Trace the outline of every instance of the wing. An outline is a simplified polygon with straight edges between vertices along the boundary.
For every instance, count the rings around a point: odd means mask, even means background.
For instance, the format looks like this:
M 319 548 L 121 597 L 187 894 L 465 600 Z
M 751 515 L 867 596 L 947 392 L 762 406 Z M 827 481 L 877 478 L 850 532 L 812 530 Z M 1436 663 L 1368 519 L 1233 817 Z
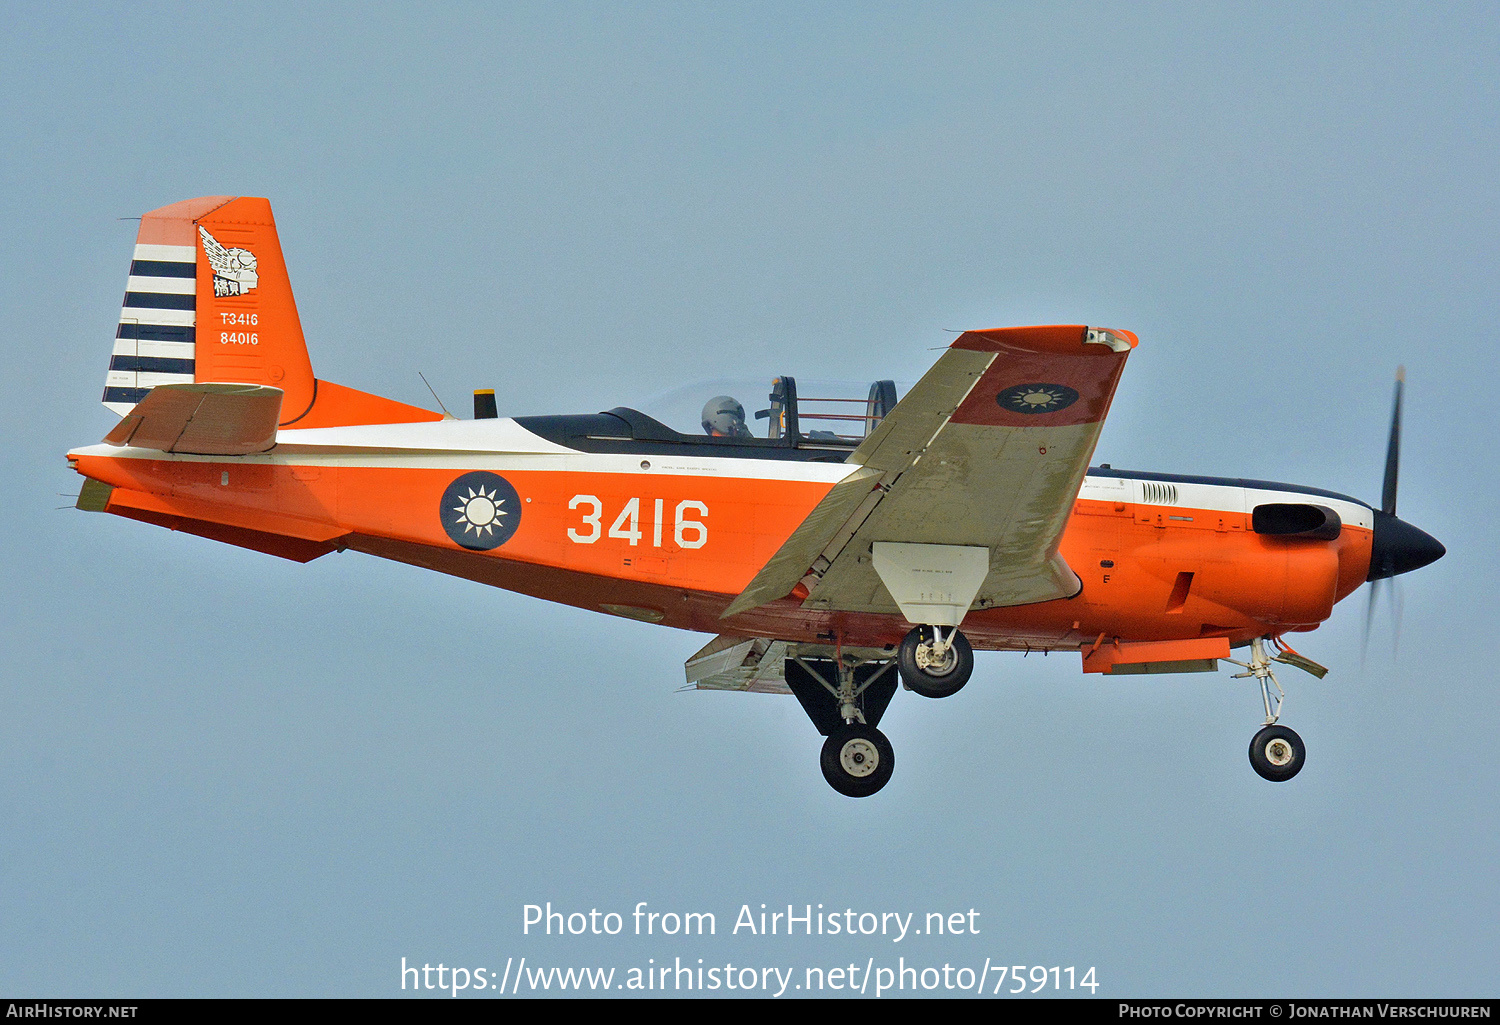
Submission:
M 103 440 L 109 444 L 155 449 L 166 452 L 218 455 L 243 455 L 266 451 L 275 445 L 283 391 L 274 387 L 243 384 L 198 382 L 157 386 L 150 391 Z
M 764 603 L 770 591 L 784 597 L 799 580 L 808 590 L 805 608 L 895 614 L 899 607 L 875 570 L 877 543 L 888 558 L 910 545 L 948 546 L 960 561 L 979 558 L 973 607 L 1009 606 L 1072 596 L 1081 583 L 1056 550 L 1135 336 L 1127 332 L 1072 326 L 1050 326 L 965 332 L 849 458 L 864 468 L 862 499 L 838 527 L 821 531 L 828 540 L 809 561 L 810 539 L 794 535 L 726 611 L 726 617 Z

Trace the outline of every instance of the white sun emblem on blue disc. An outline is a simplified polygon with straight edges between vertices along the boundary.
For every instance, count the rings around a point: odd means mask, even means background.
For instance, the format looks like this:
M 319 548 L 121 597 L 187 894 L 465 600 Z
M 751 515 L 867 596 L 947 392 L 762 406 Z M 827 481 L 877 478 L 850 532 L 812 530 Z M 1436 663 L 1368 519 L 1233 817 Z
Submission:
M 1058 384 L 1037 383 L 1012 386 L 1000 391 L 995 400 L 1004 408 L 1017 412 L 1031 414 L 1054 412 L 1072 405 L 1079 397 L 1078 392 L 1067 386 Z
M 450 484 L 443 494 L 440 517 L 446 533 L 456 543 L 465 548 L 482 551 L 498 547 L 512 536 L 519 525 L 520 501 L 515 489 L 499 475 L 483 471 L 476 471 L 461 476 Z
M 482 535 L 488 535 L 494 532 L 497 522 L 508 514 L 503 508 L 505 500 L 498 498 L 495 491 L 486 491 L 482 484 L 478 489 L 468 488 L 468 497 L 453 509 L 457 514 L 457 523 L 463 525 L 466 533 L 472 531 Z

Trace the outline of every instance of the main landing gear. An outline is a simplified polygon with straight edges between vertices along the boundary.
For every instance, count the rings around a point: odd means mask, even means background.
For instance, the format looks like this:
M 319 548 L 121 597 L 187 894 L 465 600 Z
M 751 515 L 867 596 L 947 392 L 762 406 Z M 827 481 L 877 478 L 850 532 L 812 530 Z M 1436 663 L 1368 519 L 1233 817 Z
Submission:
M 957 627 L 922 626 L 911 631 L 900 645 L 897 662 L 902 682 L 911 690 L 924 697 L 939 698 L 953 695 L 967 683 L 972 673 L 974 664 L 972 647 Z
M 790 657 L 784 662 L 784 679 L 825 739 L 819 763 L 826 780 L 838 793 L 851 797 L 867 797 L 881 790 L 891 778 L 895 762 L 893 747 L 877 725 L 897 689 L 898 677 L 910 689 L 928 698 L 946 697 L 962 688 L 973 672 L 972 646 L 955 627 L 919 627 L 906 636 L 894 660 L 871 648 L 862 655 L 837 650 L 834 658 Z
M 889 741 L 881 731 L 864 723 L 854 722 L 836 728 L 827 738 L 821 750 L 820 763 L 825 778 L 834 789 L 845 796 L 862 797 L 877 793 L 890 780 L 894 767 L 894 751 Z
M 895 663 L 889 659 L 871 659 L 840 653 L 834 659 L 795 656 L 785 661 L 785 680 L 817 728 L 826 738 L 819 761 L 826 780 L 837 792 L 850 797 L 869 797 L 889 783 L 895 764 L 893 747 L 877 726 L 896 689 Z
M 1249 760 L 1256 773 L 1268 781 L 1281 782 L 1288 781 L 1300 772 L 1305 762 L 1305 747 L 1299 735 L 1291 729 L 1278 723 L 1285 694 L 1271 667 L 1271 661 L 1279 661 L 1305 668 L 1309 665 L 1322 669 L 1299 657 L 1295 659 L 1282 655 L 1268 658 L 1263 638 L 1254 638 L 1251 647 L 1251 657 L 1248 663 L 1231 659 L 1227 660 L 1246 669 L 1246 672 L 1234 674 L 1233 679 L 1255 677 L 1260 684 L 1266 716 L 1263 727 L 1252 738 L 1249 749 Z M 1274 698 L 1271 692 L 1272 685 L 1275 689 Z

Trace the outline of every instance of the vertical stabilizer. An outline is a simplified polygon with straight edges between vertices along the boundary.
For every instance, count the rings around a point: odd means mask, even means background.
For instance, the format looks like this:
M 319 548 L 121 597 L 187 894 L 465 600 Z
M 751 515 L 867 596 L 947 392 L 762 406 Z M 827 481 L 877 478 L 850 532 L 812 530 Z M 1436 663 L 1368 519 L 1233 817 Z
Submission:
M 314 378 L 269 201 L 265 198 L 214 196 L 182 201 L 150 212 L 142 218 L 103 398 L 105 406 L 124 417 L 157 385 L 220 383 L 276 388 L 282 393 L 279 427 L 308 428 L 377 423 L 408 423 L 441 419 L 437 413 Z
M 268 199 L 219 196 L 187 200 L 147 213 L 142 220 L 104 396 L 105 405 L 123 416 L 155 385 L 194 382 L 225 382 L 276 387 L 284 392 L 283 421 L 294 421 L 310 408 L 316 395 L 314 378 Z

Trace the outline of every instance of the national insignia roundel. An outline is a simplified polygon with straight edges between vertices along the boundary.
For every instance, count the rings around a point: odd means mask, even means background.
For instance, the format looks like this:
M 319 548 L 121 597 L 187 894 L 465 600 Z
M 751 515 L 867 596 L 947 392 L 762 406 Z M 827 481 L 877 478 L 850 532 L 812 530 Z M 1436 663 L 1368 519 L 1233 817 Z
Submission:
M 458 477 L 447 487 L 442 496 L 439 512 L 441 522 L 450 539 L 464 548 L 477 551 L 487 551 L 500 546 L 512 537 L 519 525 L 521 517 L 521 503 L 515 488 L 501 476 L 487 471 L 474 471 Z
M 1029 383 L 1011 386 L 1000 391 L 996 397 L 997 403 L 1006 410 L 1026 414 L 1037 414 L 1055 412 L 1068 407 L 1078 400 L 1079 395 L 1077 391 L 1065 385 L 1044 383 Z

